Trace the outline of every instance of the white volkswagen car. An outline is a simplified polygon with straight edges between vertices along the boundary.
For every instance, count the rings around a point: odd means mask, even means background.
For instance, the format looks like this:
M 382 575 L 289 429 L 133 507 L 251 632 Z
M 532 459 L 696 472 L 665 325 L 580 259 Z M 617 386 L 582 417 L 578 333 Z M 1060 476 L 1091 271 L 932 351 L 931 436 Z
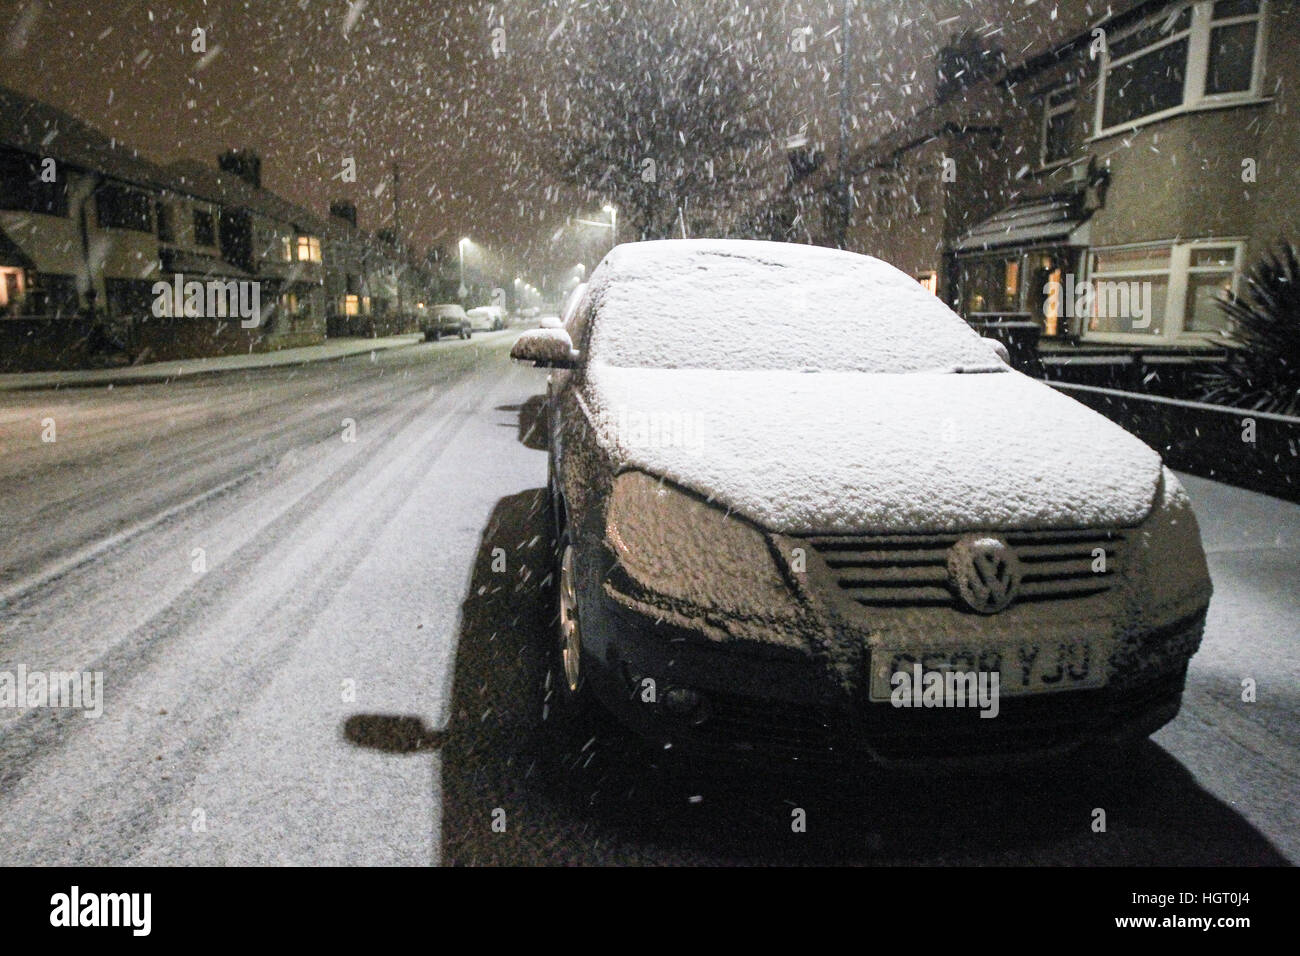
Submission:
M 1189 659 L 1200 643 L 1211 587 L 1196 521 L 1184 491 L 1156 452 L 1101 415 L 1007 366 L 999 350 L 907 275 L 871 257 L 807 246 L 745 241 L 685 240 L 619 245 L 601 262 L 568 326 L 525 332 L 511 355 L 549 368 L 550 491 L 557 524 L 557 603 L 548 716 L 568 722 L 595 700 L 655 743 L 681 751 L 772 760 L 864 759 L 887 763 L 1039 758 L 1096 743 L 1140 740 L 1177 714 Z

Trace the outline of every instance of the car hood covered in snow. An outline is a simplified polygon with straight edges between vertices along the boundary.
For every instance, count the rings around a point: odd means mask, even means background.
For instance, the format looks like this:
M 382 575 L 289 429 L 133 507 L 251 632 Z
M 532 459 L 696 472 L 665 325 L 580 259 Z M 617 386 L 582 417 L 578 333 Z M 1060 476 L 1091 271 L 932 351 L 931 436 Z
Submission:
M 592 364 L 585 392 L 598 439 L 620 467 L 638 468 L 695 491 L 776 533 L 866 534 L 1121 527 L 1137 524 L 1148 515 L 1159 485 L 1162 461 L 1153 450 L 1096 412 L 1021 374 L 1010 371 L 978 374 L 826 372 L 629 368 Z

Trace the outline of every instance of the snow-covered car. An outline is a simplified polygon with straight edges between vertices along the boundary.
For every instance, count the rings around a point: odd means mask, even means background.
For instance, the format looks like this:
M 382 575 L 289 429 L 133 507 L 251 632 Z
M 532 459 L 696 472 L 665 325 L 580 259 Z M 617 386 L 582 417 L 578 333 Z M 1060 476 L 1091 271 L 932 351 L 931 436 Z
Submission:
M 511 357 L 553 369 L 548 384 L 550 488 L 557 538 L 557 611 L 547 715 L 564 726 L 594 699 L 642 735 L 677 752 L 815 761 L 830 757 L 912 765 L 938 761 L 1028 760 L 1142 739 L 1178 713 L 1188 662 L 1201 638 L 1212 585 L 1188 496 L 1155 451 L 1096 412 L 1008 366 L 998 350 L 910 277 L 875 258 L 808 246 L 729 240 L 680 240 L 619 245 L 597 269 L 570 326 L 524 332 Z
M 470 321 L 471 327 L 474 331 L 497 331 L 505 328 L 506 320 L 506 310 L 500 306 L 482 306 L 467 310 L 467 315 Z
M 434 305 L 425 316 L 421 317 L 419 325 L 426 341 L 435 341 L 444 335 L 453 335 L 465 339 L 471 338 L 472 331 L 470 319 L 461 305 L 452 303 Z
M 561 327 L 570 328 L 573 320 L 576 315 L 586 293 L 588 284 L 584 282 L 579 284 L 572 289 L 566 298 L 559 317 Z

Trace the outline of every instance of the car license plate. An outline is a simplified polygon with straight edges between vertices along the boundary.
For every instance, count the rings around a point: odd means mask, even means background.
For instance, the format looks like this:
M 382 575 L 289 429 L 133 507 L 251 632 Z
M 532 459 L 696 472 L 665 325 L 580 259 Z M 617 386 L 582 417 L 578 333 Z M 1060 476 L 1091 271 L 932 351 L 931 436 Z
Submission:
M 901 670 L 913 678 L 916 663 L 921 663 L 921 672 L 998 673 L 999 696 L 1017 696 L 1102 687 L 1106 681 L 1106 658 L 1088 639 L 1071 639 L 1021 642 L 996 649 L 963 647 L 911 649 L 883 648 L 873 652 L 870 697 L 874 701 L 889 701 L 894 688 L 893 675 Z

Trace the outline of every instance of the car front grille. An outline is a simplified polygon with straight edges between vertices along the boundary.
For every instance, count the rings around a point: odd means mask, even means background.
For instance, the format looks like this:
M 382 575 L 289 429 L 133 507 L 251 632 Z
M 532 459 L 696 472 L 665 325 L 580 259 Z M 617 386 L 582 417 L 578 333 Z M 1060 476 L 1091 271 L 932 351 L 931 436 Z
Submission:
M 958 535 L 919 535 L 915 536 L 815 536 L 807 540 L 827 563 L 841 588 L 858 603 L 871 607 L 962 607 L 950 585 L 947 570 L 948 551 L 958 541 Z M 1024 571 L 1016 602 L 1048 601 L 1086 597 L 1110 590 L 1122 563 L 1124 538 L 1120 531 L 1009 532 L 1001 535 L 1015 551 Z M 1103 570 L 1094 570 L 1099 548 L 1104 554 Z

